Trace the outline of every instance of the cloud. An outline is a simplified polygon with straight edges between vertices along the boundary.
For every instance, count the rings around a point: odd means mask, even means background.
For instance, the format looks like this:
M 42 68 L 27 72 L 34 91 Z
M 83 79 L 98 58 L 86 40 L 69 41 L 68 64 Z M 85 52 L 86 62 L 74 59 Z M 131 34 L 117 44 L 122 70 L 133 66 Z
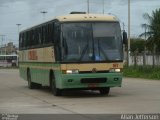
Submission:
M 18 43 L 18 36 L 16 23 L 22 23 L 21 28 L 25 28 L 32 25 L 40 22 L 43 20 L 43 16 L 40 12 L 44 10 L 48 12 L 46 15 L 46 19 L 61 15 L 68 14 L 72 11 L 87 11 L 87 0 L 0 0 L 0 12 L 1 16 L 0 21 L 0 33 L 4 34 L 6 35 L 8 39 L 12 39 L 13 41 Z M 154 10 L 160 6 L 160 0 L 131 0 L 131 29 L 131 34 L 138 34 L 143 31 L 142 30 L 139 26 L 144 22 L 145 22 L 143 18 L 142 19 L 142 14 L 145 12 L 151 14 L 152 10 Z M 128 0 L 106 0 L 104 1 L 105 13 L 112 13 L 118 16 L 123 23 L 124 21 L 126 30 L 127 30 L 128 16 L 127 18 Z M 90 12 L 93 13 L 102 13 L 103 5 L 103 0 L 90 0 Z

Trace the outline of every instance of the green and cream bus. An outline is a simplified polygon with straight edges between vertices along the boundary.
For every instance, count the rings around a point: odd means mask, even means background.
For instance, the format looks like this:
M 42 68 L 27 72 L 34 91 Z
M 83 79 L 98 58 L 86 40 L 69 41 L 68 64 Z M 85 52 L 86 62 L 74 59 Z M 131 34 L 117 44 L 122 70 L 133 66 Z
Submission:
M 43 86 L 49 86 L 54 95 L 59 96 L 65 90 L 74 90 L 78 89 L 91 90 L 99 90 L 101 94 L 109 94 L 110 88 L 113 87 L 121 87 L 122 81 L 123 57 L 123 45 L 126 41 L 126 33 L 122 39 L 120 24 L 117 18 L 111 15 L 85 14 L 70 14 L 65 16 L 60 16 L 53 19 L 26 29 L 20 32 L 19 39 L 19 60 L 20 76 L 24 79 L 28 81 L 28 87 L 32 89 L 40 85 Z

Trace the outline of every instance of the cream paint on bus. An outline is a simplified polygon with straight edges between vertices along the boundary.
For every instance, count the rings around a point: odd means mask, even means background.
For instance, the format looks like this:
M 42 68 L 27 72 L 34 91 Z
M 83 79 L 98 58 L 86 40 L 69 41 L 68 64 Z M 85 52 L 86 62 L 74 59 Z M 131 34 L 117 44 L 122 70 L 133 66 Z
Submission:
M 53 47 L 48 47 L 44 48 L 40 48 L 27 50 L 21 51 L 19 53 L 19 61 L 22 62 L 20 61 L 29 62 L 46 62 L 51 63 L 55 62 L 54 50 Z M 90 71 L 94 68 L 97 68 L 95 69 L 99 71 L 102 70 L 108 70 L 112 68 L 118 68 L 122 69 L 123 67 L 123 63 L 90 63 L 80 64 L 76 63 L 78 64 L 61 64 L 61 67 L 59 68 L 43 66 L 34 66 L 36 65 L 32 66 L 30 64 L 31 68 L 42 69 L 48 69 L 59 70 L 59 69 L 63 70 L 74 69 L 78 69 L 80 71 Z M 29 67 L 26 65 L 21 65 L 21 67 Z
M 62 64 L 61 66 L 61 70 L 67 70 L 78 69 L 80 71 L 92 71 L 93 67 L 94 68 L 98 71 L 109 70 L 113 68 L 116 69 L 118 68 L 121 69 L 123 68 L 123 63 L 87 63 L 83 64 Z
M 19 52 L 19 61 L 22 62 L 20 61 L 27 62 L 55 62 L 55 59 L 53 46 L 51 47 L 40 48 L 34 49 L 24 50 Z

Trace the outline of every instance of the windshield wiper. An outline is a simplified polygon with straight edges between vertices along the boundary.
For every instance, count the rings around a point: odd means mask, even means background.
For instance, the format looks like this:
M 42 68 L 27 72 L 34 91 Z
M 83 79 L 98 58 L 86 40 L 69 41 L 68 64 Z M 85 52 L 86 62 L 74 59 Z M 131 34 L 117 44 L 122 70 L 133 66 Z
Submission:
M 89 44 L 89 43 L 88 41 L 82 52 L 80 56 L 79 61 L 81 61 L 85 54 L 88 48 Z
M 98 38 L 98 45 L 99 57 L 100 55 L 100 50 L 104 56 L 107 61 L 108 59 L 108 58 L 105 52 L 101 46 L 100 41 Z

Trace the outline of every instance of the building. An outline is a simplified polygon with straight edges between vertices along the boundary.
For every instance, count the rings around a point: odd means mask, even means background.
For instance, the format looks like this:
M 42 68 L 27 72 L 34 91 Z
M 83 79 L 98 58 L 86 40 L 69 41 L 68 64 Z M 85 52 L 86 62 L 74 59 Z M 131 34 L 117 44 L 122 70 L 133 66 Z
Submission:
M 0 54 L 8 54 L 6 55 L 13 54 L 17 54 L 18 48 L 12 43 L 14 42 L 9 42 L 8 44 L 2 47 L 0 47 Z

